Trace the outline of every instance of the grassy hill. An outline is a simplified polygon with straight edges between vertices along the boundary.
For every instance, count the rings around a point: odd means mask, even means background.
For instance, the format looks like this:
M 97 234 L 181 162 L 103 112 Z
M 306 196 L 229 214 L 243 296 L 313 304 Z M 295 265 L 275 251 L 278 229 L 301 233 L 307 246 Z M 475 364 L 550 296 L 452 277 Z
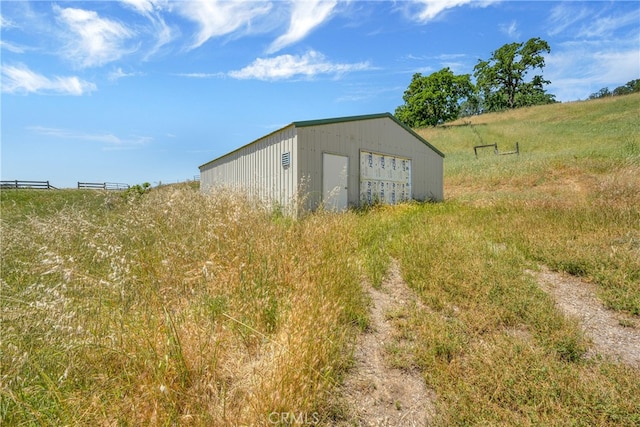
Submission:
M 593 346 L 576 321 L 563 315 L 530 273 L 544 267 L 573 275 L 596 286 L 598 299 L 625 319 L 626 328 L 640 329 L 640 94 L 602 100 L 545 106 L 469 118 L 441 127 L 418 131 L 445 153 L 445 203 L 381 207 L 336 215 L 319 212 L 294 223 L 232 193 L 206 198 L 188 186 L 161 187 L 143 195 L 67 191 L 2 191 L 0 418 L 1 424 L 90 425 L 104 424 L 269 425 L 269 413 L 315 414 L 306 418 L 328 425 L 356 422 L 338 391 L 342 379 L 349 370 L 355 339 L 368 325 L 368 297 L 361 284 L 365 279 L 379 288 L 392 258 L 398 261 L 403 278 L 428 309 L 419 310 L 411 303 L 391 317 L 396 339 L 384 345 L 389 365 L 419 371 L 436 396 L 436 424 L 635 425 L 640 424 L 640 370 L 592 352 Z M 497 142 L 500 151 L 511 150 L 517 140 L 521 155 L 497 156 L 486 150 L 476 160 L 472 146 Z
M 605 276 L 610 267 L 603 258 L 622 239 L 638 250 L 640 243 L 636 223 L 640 201 L 640 96 L 636 94 L 631 96 L 565 104 L 558 104 L 474 117 L 453 123 L 449 126 L 419 131 L 427 138 L 446 153 L 446 193 L 451 201 L 467 202 L 474 206 L 500 206 L 504 212 L 499 224 L 506 230 L 526 218 L 534 222 L 513 231 L 530 242 L 527 246 L 546 245 L 544 261 L 561 270 L 590 276 Z M 626 309 L 636 315 L 640 314 L 640 293 L 606 287 L 602 290 L 605 301 L 613 308 Z M 592 255 L 578 254 L 560 246 L 554 255 L 552 243 L 567 236 L 557 229 L 564 225 L 568 231 L 577 224 L 590 227 L 573 237 L 581 251 L 591 247 Z M 512 150 L 517 140 L 520 147 L 520 155 L 496 156 L 487 148 L 475 159 L 473 151 L 474 145 L 497 143 L 500 151 Z M 630 281 L 638 283 L 639 273 L 636 264 L 631 266 Z M 508 206 L 515 209 L 510 215 L 505 210 Z M 623 297 L 617 303 L 615 294 Z M 600 277 L 600 283 L 609 280 Z
M 462 119 L 442 127 L 422 130 L 418 132 L 446 153 L 446 184 L 451 198 L 461 193 L 470 196 L 480 190 L 494 190 L 498 187 L 516 187 L 519 193 L 525 192 L 537 185 L 545 184 L 560 185 L 562 179 L 578 179 L 610 173 L 621 167 L 633 170 L 640 155 L 640 95 L 636 95 L 603 99 L 595 101 L 568 103 L 526 108 L 500 113 L 489 114 Z M 480 161 L 475 161 L 473 146 L 497 143 L 500 152 L 513 150 L 517 141 L 521 152 L 519 157 L 494 157 L 491 149 L 480 149 Z

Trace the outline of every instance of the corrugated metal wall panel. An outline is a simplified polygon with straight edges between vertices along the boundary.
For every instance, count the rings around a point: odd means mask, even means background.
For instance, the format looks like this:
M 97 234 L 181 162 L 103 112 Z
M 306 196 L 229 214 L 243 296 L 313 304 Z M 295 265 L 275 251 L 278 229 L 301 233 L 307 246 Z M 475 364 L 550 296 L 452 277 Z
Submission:
M 200 179 L 202 190 L 206 192 L 214 191 L 218 187 L 229 187 L 244 191 L 263 202 L 273 205 L 277 204 L 288 209 L 296 209 L 291 204 L 295 202 L 298 184 L 297 179 L 297 171 L 296 128 L 288 127 L 233 152 L 223 157 L 202 166 Z M 282 166 L 282 153 L 290 152 L 291 164 L 287 169 Z
M 322 163 L 323 153 L 349 156 L 348 181 L 348 195 L 349 205 L 356 206 L 360 204 L 360 152 L 364 151 L 411 160 L 411 197 L 420 200 L 443 200 L 443 157 L 410 132 L 387 115 L 370 119 L 330 121 L 322 123 L 307 123 L 298 127 L 291 125 L 211 162 L 201 166 L 201 186 L 205 192 L 219 186 L 230 186 L 242 189 L 266 202 L 278 204 L 291 212 L 298 212 L 298 196 L 303 194 L 304 208 L 313 209 L 318 207 L 322 199 Z M 282 153 L 290 152 L 290 167 L 282 168 Z
M 387 117 L 373 119 L 317 125 L 298 128 L 298 145 L 300 160 L 300 166 L 309 180 L 309 193 L 307 207 L 314 209 L 320 204 L 322 191 L 322 152 L 349 156 L 349 204 L 356 207 L 360 202 L 360 150 L 407 158 L 412 160 L 413 169 L 411 178 L 412 198 L 420 200 L 443 200 L 443 158 L 409 132 Z

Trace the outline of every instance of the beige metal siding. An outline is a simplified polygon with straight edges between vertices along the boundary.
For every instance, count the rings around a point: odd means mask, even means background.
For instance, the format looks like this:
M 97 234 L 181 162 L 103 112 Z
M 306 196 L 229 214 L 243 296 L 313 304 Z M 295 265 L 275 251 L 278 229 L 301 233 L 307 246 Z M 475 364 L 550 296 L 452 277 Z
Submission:
M 295 203 L 298 186 L 297 178 L 298 172 L 296 138 L 296 128 L 290 126 L 256 141 L 222 157 L 200 167 L 201 174 L 200 178 L 202 191 L 211 192 L 220 187 L 228 187 L 241 190 L 267 204 L 278 204 L 282 207 L 296 209 L 290 204 Z M 282 154 L 290 152 L 290 164 L 288 168 L 282 166 Z
M 383 117 L 372 119 L 331 123 L 297 128 L 298 144 L 299 175 L 307 180 L 308 186 L 308 208 L 315 209 L 321 201 L 322 189 L 322 152 L 349 156 L 348 200 L 351 206 L 359 205 L 360 199 L 359 171 L 360 151 L 366 151 L 411 159 L 413 168 L 411 178 L 412 198 L 420 200 L 443 200 L 443 158 L 429 147 L 389 117 Z

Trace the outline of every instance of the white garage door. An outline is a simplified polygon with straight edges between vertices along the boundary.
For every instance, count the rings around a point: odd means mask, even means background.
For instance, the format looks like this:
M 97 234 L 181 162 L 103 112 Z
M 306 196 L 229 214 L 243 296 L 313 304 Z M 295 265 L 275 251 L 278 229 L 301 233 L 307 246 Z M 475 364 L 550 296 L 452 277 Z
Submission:
M 411 184 L 411 159 L 365 151 L 360 151 L 360 201 L 365 204 L 380 203 L 394 204 L 409 200 L 412 198 Z

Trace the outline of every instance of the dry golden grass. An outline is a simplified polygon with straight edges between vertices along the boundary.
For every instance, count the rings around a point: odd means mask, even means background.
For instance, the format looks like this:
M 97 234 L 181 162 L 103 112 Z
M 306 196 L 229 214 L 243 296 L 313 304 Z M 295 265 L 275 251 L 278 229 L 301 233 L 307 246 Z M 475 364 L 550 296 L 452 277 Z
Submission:
M 201 425 L 267 424 L 269 414 L 276 412 L 326 412 L 328 396 L 350 358 L 348 348 L 366 311 L 355 256 L 357 243 L 349 230 L 356 216 L 316 215 L 298 223 L 276 218 L 238 195 L 222 194 L 208 198 L 188 188 L 167 187 L 127 200 L 115 199 L 97 210 L 70 206 L 44 217 L 19 218 L 3 223 L 2 418 L 6 423 L 83 424 L 135 423 L 148 425 L 174 423 Z
M 395 320 L 396 335 L 405 341 L 384 345 L 395 367 L 419 369 L 437 398 L 437 424 L 530 425 L 640 425 L 640 372 L 611 359 L 583 357 L 591 344 L 575 320 L 566 318 L 526 271 L 543 264 L 593 283 L 603 304 L 636 318 L 640 313 L 640 144 L 637 128 L 640 95 L 607 100 L 547 106 L 471 118 L 456 125 L 419 131 L 446 154 L 444 204 L 409 204 L 334 215 L 320 211 L 297 222 L 284 218 L 239 195 L 222 192 L 207 198 L 188 186 L 161 187 L 143 195 L 116 196 L 112 193 L 2 191 L 1 264 L 0 419 L 3 425 L 286 425 L 311 421 L 326 424 L 342 421 L 341 403 L 332 396 L 350 364 L 355 335 L 367 326 L 367 297 L 360 283 L 363 276 L 379 287 L 393 257 L 398 261 L 403 278 L 428 310 L 408 310 Z M 521 156 L 473 156 L 473 145 L 497 142 L 502 152 L 520 141 Z

